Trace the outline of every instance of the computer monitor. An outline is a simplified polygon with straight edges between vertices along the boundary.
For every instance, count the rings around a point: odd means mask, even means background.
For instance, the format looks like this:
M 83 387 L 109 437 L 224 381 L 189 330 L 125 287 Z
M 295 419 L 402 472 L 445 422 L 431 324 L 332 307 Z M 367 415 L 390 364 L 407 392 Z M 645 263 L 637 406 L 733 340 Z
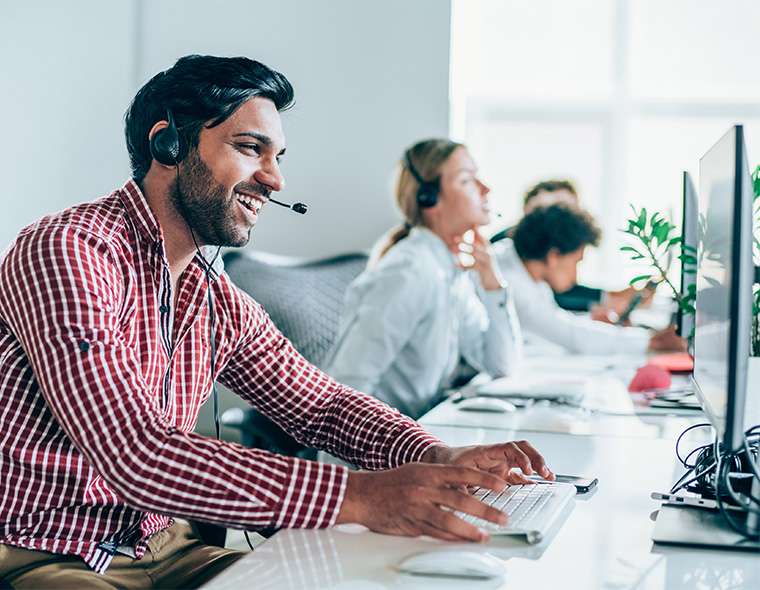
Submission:
M 746 158 L 743 129 L 740 125 L 729 130 L 700 160 L 697 291 L 694 349 L 694 386 L 703 408 L 727 451 L 736 451 L 742 446 L 745 427 L 745 406 L 747 394 L 754 270 L 752 258 L 752 205 L 750 176 Z
M 695 254 L 698 246 L 698 197 L 691 176 L 688 171 L 683 171 L 682 194 L 682 245 L 689 248 L 683 248 L 683 252 L 690 254 Z M 677 315 L 677 330 L 679 335 L 684 338 L 691 338 L 695 325 L 695 313 L 685 313 L 679 308 Z M 681 271 L 680 294 L 685 297 L 689 291 L 696 283 L 696 274 L 683 271 L 686 265 L 682 263 Z M 688 352 L 693 353 L 693 348 Z

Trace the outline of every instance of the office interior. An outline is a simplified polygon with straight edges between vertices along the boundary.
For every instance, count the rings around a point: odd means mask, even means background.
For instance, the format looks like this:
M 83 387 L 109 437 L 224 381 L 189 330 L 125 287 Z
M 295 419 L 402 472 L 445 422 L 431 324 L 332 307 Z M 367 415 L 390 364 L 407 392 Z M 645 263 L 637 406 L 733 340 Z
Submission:
M 60 1 L 4 2 L 0 8 L 0 65 L 5 134 L 0 146 L 0 168 L 5 184 L 0 230 L 0 251 L 8 247 L 20 229 L 44 215 L 107 193 L 130 176 L 122 119 L 133 95 L 148 78 L 186 54 L 248 55 L 286 74 L 295 88 L 296 106 L 282 114 L 287 143 L 282 200 L 310 205 L 304 217 L 269 206 L 243 252 L 313 260 L 366 251 L 400 219 L 391 195 L 392 177 L 404 148 L 424 137 L 449 137 L 467 145 L 491 190 L 492 222 L 484 233 L 493 233 L 519 221 L 524 190 L 543 178 L 569 178 L 577 184 L 582 204 L 602 226 L 603 240 L 581 263 L 578 281 L 609 290 L 624 289 L 640 269 L 620 248 L 631 205 L 659 211 L 681 227 L 684 170 L 698 183 L 700 158 L 734 125 L 741 125 L 749 170 L 760 164 L 760 36 L 760 4 L 752 0 L 534 0 L 385 0 L 304 0 L 203 2 L 199 0 Z M 584 359 L 536 349 L 526 358 L 526 370 L 562 373 L 587 364 L 591 398 L 605 404 L 603 413 L 537 405 L 530 423 L 518 413 L 460 412 L 452 398 L 419 419 L 421 424 L 450 444 L 471 444 L 529 437 L 561 472 L 599 479 L 598 489 L 578 497 L 560 527 L 538 544 L 498 540 L 480 548 L 504 561 L 506 572 L 500 579 L 463 581 L 404 575 L 396 566 L 406 555 L 447 547 L 424 539 L 394 538 L 349 528 L 320 531 L 282 531 L 269 538 L 256 537 L 257 549 L 208 588 L 235 588 L 255 574 L 263 588 L 527 587 L 610 588 L 759 588 L 760 562 L 756 547 L 699 548 L 653 543 L 654 515 L 660 505 L 648 494 L 669 489 L 682 472 L 673 447 L 684 428 L 709 418 L 698 411 L 637 414 L 625 386 L 644 359 Z M 659 321 L 669 313 L 667 292 L 661 290 L 652 312 L 641 321 Z M 213 413 L 207 402 L 197 431 L 213 436 Z M 222 391 L 222 412 L 246 406 L 229 392 Z M 241 441 L 239 429 L 223 427 L 223 438 Z M 248 547 L 238 531 L 231 531 L 232 546 Z M 681 268 L 676 260 L 669 274 L 677 282 Z M 673 383 L 687 385 L 688 376 L 676 375 Z

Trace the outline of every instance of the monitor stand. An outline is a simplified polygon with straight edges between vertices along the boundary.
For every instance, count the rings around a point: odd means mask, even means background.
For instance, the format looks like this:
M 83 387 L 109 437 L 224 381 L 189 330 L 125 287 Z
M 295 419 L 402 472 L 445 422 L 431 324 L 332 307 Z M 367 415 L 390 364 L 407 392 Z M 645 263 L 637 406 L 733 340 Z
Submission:
M 750 540 L 731 529 L 718 511 L 699 508 L 689 508 L 677 506 L 663 505 L 659 510 L 652 538 L 655 543 L 673 545 L 694 546 L 720 549 L 745 550 L 760 551 L 760 541 Z

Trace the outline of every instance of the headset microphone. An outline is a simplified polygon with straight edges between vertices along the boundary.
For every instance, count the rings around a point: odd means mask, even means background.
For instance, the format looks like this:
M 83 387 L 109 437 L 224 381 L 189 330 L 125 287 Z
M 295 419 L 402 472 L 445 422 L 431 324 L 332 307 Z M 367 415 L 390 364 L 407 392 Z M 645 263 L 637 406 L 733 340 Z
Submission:
M 306 214 L 308 210 L 308 206 L 303 203 L 297 202 L 291 205 L 281 202 L 269 197 L 269 201 L 276 204 L 289 209 L 300 214 Z

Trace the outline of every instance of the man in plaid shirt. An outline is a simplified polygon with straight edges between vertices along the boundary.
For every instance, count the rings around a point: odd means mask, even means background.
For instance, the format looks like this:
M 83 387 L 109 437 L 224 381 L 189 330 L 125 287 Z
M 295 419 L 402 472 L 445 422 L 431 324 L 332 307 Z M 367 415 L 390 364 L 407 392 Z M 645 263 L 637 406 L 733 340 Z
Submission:
M 22 230 L 0 264 L 0 577 L 13 588 L 90 586 L 100 588 L 197 587 L 240 557 L 240 553 L 204 544 L 185 520 L 245 529 L 269 527 L 327 527 L 340 522 L 358 522 L 377 532 L 407 535 L 430 535 L 441 539 L 483 541 L 487 535 L 450 512 L 456 509 L 500 523 L 505 516 L 468 495 L 464 486 L 498 488 L 527 480 L 513 467 L 553 479 L 540 454 L 525 441 L 466 448 L 448 448 L 408 418 L 371 397 L 341 385 L 305 361 L 270 321 L 264 310 L 205 260 L 203 246 L 244 246 L 270 194 L 284 187 L 278 164 L 286 149 L 279 112 L 293 104 L 293 88 L 283 75 L 249 59 L 188 56 L 150 80 L 136 96 L 126 115 L 126 135 L 133 177 L 109 195 L 44 218 Z M 212 380 L 219 380 L 305 445 L 325 450 L 360 467 L 359 471 L 269 453 L 193 433 L 200 406 L 209 398 Z

